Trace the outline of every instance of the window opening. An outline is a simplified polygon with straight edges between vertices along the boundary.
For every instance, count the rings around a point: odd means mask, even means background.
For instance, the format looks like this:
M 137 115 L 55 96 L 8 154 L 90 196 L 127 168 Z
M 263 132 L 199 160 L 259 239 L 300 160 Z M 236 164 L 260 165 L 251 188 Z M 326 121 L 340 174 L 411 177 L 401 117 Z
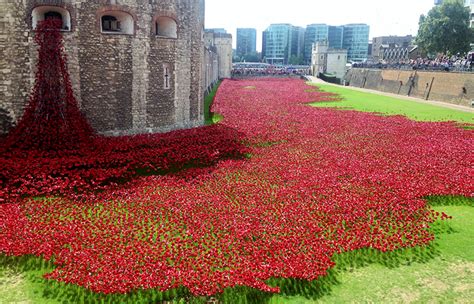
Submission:
M 121 25 L 120 21 L 118 21 L 116 17 L 108 15 L 106 15 L 102 17 L 102 30 L 105 31 L 117 32 L 121 32 Z

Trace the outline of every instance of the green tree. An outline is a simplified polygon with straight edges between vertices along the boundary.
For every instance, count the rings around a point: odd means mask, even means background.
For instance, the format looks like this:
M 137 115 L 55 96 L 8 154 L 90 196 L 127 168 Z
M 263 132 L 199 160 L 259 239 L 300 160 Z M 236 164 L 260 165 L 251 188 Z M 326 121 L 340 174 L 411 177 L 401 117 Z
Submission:
M 304 58 L 301 56 L 292 55 L 289 60 L 288 63 L 292 65 L 302 65 L 304 62 Z
M 450 55 L 459 53 L 464 54 L 470 50 L 470 44 L 474 39 L 474 29 L 469 28 L 470 16 L 470 12 L 469 8 L 465 7 L 463 0 L 445 0 L 441 6 L 436 6 L 428 12 L 428 16 L 420 16 L 418 33 L 416 42 L 421 50 L 428 53 L 442 53 Z
M 260 62 L 260 56 L 256 53 L 251 53 L 253 54 L 248 54 L 243 56 L 243 57 L 246 63 L 247 62 Z

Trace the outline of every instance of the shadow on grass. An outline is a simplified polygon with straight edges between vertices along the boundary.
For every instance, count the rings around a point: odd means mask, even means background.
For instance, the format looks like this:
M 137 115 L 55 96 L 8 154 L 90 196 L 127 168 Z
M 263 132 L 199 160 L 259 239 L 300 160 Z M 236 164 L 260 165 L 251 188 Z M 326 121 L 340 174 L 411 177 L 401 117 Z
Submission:
M 226 289 L 223 293 L 212 297 L 195 297 L 185 288 L 181 288 L 164 292 L 157 290 L 141 290 L 126 294 L 115 294 L 107 295 L 94 293 L 81 287 L 43 279 L 42 275 L 54 269 L 53 263 L 45 261 L 41 258 L 29 256 L 17 257 L 8 257 L 0 254 L 0 274 L 6 269 L 18 273 L 23 273 L 28 281 L 28 285 L 39 298 L 37 302 L 51 302 L 66 303 L 70 302 L 93 303 L 161 303 L 165 302 L 180 303 L 268 303 L 274 294 L 260 291 L 252 288 L 240 286 Z M 336 266 L 328 270 L 327 275 L 321 277 L 317 280 L 311 281 L 289 278 L 271 278 L 266 283 L 273 287 L 279 286 L 283 296 L 302 296 L 306 298 L 316 300 L 330 294 L 335 286 L 340 284 L 338 278 L 342 272 L 351 272 L 358 268 L 364 267 L 376 263 L 389 268 L 394 268 L 415 263 L 426 263 L 440 254 L 436 242 L 427 246 L 403 249 L 383 253 L 377 250 L 368 248 L 336 255 L 332 258 Z M 474 198 L 450 196 L 445 197 L 437 196 L 431 196 L 426 199 L 431 206 L 474 206 Z M 454 232 L 447 221 L 438 221 L 432 225 L 431 229 L 437 235 Z

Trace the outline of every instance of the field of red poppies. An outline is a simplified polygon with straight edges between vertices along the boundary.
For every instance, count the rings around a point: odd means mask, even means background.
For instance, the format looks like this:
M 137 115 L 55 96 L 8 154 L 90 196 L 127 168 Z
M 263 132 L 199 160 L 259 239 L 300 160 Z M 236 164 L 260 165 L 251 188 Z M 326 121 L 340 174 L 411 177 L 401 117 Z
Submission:
M 10 147 L 0 151 L 0 253 L 17 256 L 32 254 L 54 262 L 56 268 L 47 278 L 79 285 L 100 293 L 125 293 L 133 290 L 156 288 L 163 291 L 185 286 L 195 295 L 214 295 L 228 287 L 245 286 L 278 293 L 279 287 L 269 283 L 271 278 L 319 279 L 334 265 L 334 254 L 366 248 L 388 251 L 430 244 L 435 239 L 429 228 L 434 219 L 448 217 L 431 211 L 423 198 L 432 195 L 456 195 L 473 196 L 473 131 L 460 128 L 453 123 L 415 122 L 400 116 L 385 117 L 373 114 L 308 107 L 305 103 L 330 100 L 333 96 L 315 90 L 300 80 L 268 80 L 224 81 L 216 96 L 213 110 L 226 118 L 218 125 L 158 135 L 114 139 L 96 138 L 92 147 L 58 153 L 16 151 Z

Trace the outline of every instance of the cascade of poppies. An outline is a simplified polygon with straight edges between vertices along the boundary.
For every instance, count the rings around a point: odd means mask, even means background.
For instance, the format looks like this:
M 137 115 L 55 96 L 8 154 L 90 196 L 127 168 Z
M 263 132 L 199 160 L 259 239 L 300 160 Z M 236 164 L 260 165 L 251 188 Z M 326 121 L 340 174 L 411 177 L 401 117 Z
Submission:
M 30 96 L 30 100 L 21 119 L 16 126 L 10 133 L 6 141 L 7 147 L 26 150 L 58 151 L 63 150 L 74 150 L 91 143 L 94 134 L 93 130 L 79 109 L 77 102 L 74 96 L 67 67 L 67 59 L 64 52 L 62 36 L 60 32 L 61 21 L 57 19 L 50 19 L 39 23 L 36 30 L 35 41 L 39 45 L 37 68 L 34 88 Z

